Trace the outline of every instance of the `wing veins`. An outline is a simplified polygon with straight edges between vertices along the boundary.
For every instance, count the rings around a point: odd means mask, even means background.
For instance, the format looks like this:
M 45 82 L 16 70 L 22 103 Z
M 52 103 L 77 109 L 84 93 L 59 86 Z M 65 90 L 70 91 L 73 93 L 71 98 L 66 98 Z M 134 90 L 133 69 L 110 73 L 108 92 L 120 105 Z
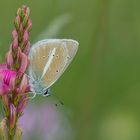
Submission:
M 56 48 L 52 48 L 54 49 L 50 52 L 50 56 L 48 61 L 47 61 L 42 74 L 41 79 L 42 79 L 48 70 L 50 65 L 51 64 L 53 59 L 53 54 L 54 56 L 56 52 Z

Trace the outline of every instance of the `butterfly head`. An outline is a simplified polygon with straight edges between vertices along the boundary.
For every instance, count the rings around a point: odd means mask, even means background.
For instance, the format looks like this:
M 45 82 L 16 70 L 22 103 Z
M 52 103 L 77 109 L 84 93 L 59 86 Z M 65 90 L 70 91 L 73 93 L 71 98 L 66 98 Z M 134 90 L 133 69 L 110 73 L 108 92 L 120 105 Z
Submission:
M 37 80 L 33 80 L 31 79 L 30 83 L 32 92 L 40 95 L 44 95 L 46 93 L 47 89 L 42 86 L 41 82 Z

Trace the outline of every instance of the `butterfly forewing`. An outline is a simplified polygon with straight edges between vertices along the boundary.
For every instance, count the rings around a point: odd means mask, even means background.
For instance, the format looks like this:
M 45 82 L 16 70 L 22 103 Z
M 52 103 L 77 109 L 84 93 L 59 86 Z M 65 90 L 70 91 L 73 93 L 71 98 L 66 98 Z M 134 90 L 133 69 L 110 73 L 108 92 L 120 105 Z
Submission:
M 70 59 L 73 59 L 76 54 L 78 47 L 78 43 L 75 41 L 65 41 L 68 54 Z
M 33 48 L 32 50 L 32 54 L 30 58 L 30 64 L 31 62 L 30 66 L 31 68 L 30 67 L 31 72 L 34 77 L 34 79 L 39 80 L 41 78 L 43 70 L 45 65 L 48 60 L 48 57 L 51 50 L 50 47 L 44 47 L 47 45 L 43 45 L 42 47 L 41 45 L 41 49 L 37 48 Z
M 58 45 L 58 43 L 56 47 L 54 46 L 53 45 L 53 49 L 55 48 L 56 51 L 55 52 L 53 55 L 53 57 L 51 63 L 47 66 L 49 66 L 47 71 L 46 71 L 45 75 L 43 75 L 42 79 L 42 83 L 43 85 L 47 85 L 49 87 L 59 78 L 64 71 L 65 68 L 68 62 L 67 58 L 68 56 L 68 54 L 67 54 L 65 46 L 64 46 L 61 44 Z

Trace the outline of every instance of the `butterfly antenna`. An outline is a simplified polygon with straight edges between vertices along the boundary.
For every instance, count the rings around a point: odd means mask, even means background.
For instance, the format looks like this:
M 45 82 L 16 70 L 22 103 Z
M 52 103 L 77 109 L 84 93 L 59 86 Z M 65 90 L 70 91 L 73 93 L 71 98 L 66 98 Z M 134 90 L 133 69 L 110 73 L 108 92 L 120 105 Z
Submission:
M 55 96 L 57 100 L 58 100 L 61 105 L 64 105 L 64 103 L 60 100 L 58 96 L 54 95 L 52 96 Z M 56 105 L 57 107 L 57 104 Z

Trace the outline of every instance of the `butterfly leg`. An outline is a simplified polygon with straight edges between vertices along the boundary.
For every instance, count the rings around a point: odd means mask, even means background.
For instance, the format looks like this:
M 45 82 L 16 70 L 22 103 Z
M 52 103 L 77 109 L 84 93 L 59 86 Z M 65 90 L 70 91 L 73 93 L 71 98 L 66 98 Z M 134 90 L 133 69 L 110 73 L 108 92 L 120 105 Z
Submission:
M 32 78 L 27 74 L 25 73 L 26 76 L 30 79 Z
M 34 92 L 30 92 L 27 94 L 33 94 L 33 96 L 29 96 L 26 98 L 30 99 L 34 99 L 36 97 L 36 93 Z

